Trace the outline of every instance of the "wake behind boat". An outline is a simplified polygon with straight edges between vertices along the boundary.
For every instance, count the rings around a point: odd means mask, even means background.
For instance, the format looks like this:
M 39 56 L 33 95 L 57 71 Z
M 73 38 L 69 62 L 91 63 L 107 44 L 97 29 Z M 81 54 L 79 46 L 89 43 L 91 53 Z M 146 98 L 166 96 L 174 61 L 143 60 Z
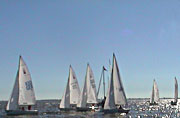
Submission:
M 69 71 L 69 75 L 67 85 L 64 93 L 60 103 L 59 108 L 62 111 L 72 111 L 76 110 L 76 106 L 79 100 L 80 99 L 78 99 L 80 95 L 80 91 L 77 79 L 74 71 L 71 65 L 70 66 Z
M 20 55 L 19 61 L 19 65 L 18 69 L 14 86 L 11 96 L 6 107 L 6 111 L 7 115 L 34 115 L 38 114 L 38 111 L 34 109 L 35 103 L 36 105 L 36 100 L 33 86 L 30 74 L 28 69 L 22 57 Z
M 117 63 L 115 55 L 113 53 L 113 64 L 112 68 L 110 81 L 109 83 L 109 87 L 107 93 L 106 99 L 105 102 L 104 107 L 101 111 L 105 113 L 127 113 L 130 111 L 125 109 L 124 108 L 123 110 L 122 105 L 126 105 L 127 103 L 127 101 L 125 93 L 121 79 L 118 66 Z

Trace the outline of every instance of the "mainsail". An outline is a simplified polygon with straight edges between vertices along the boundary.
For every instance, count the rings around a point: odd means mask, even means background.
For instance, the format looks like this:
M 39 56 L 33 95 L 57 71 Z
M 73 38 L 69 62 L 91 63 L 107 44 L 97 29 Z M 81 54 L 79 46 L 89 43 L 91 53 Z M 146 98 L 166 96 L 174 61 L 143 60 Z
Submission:
M 6 110 L 16 110 L 18 109 L 18 105 L 35 105 L 36 102 L 35 95 L 32 83 L 31 77 L 27 67 L 24 61 L 23 60 L 23 59 L 20 55 L 19 61 L 19 65 L 14 86 L 11 96 L 8 102 Z
M 70 75 L 69 80 L 70 94 L 70 104 L 77 104 L 79 100 L 78 97 L 79 99 L 80 94 L 80 90 L 78 82 L 74 71 L 70 65 Z
M 35 95 L 32 82 L 31 77 L 31 76 L 27 67 L 22 57 L 20 56 L 19 74 L 19 102 L 18 100 L 19 105 L 35 105 L 36 102 Z
M 115 54 L 113 54 L 113 63 L 112 72 L 112 76 L 111 76 L 113 79 L 114 90 L 115 104 L 118 105 L 123 105 L 127 104 L 127 101 L 123 85 L 121 79 L 118 66 L 116 59 Z
M 152 93 L 150 101 L 150 103 L 152 103 L 157 102 L 155 103 L 159 102 L 159 92 L 157 84 L 155 80 L 154 79 L 153 84 Z
M 97 103 L 97 98 L 96 87 L 94 77 L 92 70 L 89 65 L 88 63 L 87 68 L 86 75 L 85 80 L 85 81 L 82 92 L 81 93 L 79 102 L 77 106 L 80 107 L 86 107 L 86 103 Z
M 178 99 L 178 83 L 176 77 L 175 78 L 175 88 L 174 101 L 175 102 L 177 103 Z
M 80 91 L 77 79 L 75 73 L 72 68 L 70 65 L 69 74 L 67 85 L 64 93 L 59 107 L 62 108 L 69 108 L 70 106 L 70 104 L 77 104 L 79 99 L 78 100 L 80 93 Z

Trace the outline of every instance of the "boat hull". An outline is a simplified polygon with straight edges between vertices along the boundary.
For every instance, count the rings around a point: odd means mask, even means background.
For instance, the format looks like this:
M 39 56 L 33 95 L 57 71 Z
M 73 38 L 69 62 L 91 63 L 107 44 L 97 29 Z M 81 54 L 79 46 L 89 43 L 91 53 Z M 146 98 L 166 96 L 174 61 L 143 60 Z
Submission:
M 59 110 L 63 112 L 67 112 L 76 111 L 76 108 L 59 108 Z
M 76 110 L 78 112 L 83 112 L 92 111 L 92 108 L 83 108 L 77 107 Z
M 177 105 L 177 102 L 175 102 L 171 101 L 171 105 Z
M 119 109 L 103 109 L 102 113 L 103 112 L 106 114 L 121 113 L 126 113 L 126 114 L 131 110 Z
M 9 115 L 13 116 L 20 115 L 38 115 L 38 111 L 36 110 L 25 111 L 17 110 L 6 110 L 6 114 Z
M 159 104 L 158 103 L 149 103 L 150 106 L 154 106 Z

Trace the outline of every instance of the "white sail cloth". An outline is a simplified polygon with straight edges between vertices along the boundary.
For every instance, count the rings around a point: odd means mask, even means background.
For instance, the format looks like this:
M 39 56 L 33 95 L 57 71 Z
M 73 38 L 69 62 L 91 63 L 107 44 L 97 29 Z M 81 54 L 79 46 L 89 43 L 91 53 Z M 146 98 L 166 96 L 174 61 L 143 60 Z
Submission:
M 159 102 L 159 91 L 156 81 L 155 80 L 153 81 L 152 94 L 150 99 L 150 103 L 152 103 L 157 102 L 155 103 Z
M 86 74 L 85 81 L 80 97 L 79 102 L 77 106 L 80 107 L 86 107 L 86 104 L 89 103 L 97 103 L 97 98 L 96 87 L 93 73 L 91 68 L 89 64 L 88 63 L 87 68 Z

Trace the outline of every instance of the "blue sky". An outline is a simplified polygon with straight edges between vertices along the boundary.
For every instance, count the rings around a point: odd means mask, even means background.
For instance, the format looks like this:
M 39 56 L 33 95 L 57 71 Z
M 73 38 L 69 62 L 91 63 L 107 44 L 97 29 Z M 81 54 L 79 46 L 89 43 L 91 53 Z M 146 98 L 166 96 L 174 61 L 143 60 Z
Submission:
M 127 0 L 115 0 L 111 1 L 105 0 L 87 0 L 83 1 L 79 0 L 74 1 L 72 0 L 52 0 L 12 1 L 9 0 L 5 1 L 0 1 L 0 56 L 1 60 L 0 65 L 0 99 L 5 100 L 9 99 L 14 82 L 18 64 L 18 58 L 21 53 L 31 73 L 36 94 L 37 99 L 57 99 L 61 98 L 63 92 L 67 81 L 69 66 L 71 64 L 76 73 L 81 88 L 84 82 L 85 72 L 88 61 L 94 72 L 95 78 L 97 85 L 100 77 L 102 66 L 108 67 L 110 58 L 112 61 L 112 54 L 115 53 L 117 58 L 123 83 L 127 97 L 149 97 L 151 92 L 153 79 L 155 78 L 159 87 L 160 93 L 160 97 L 173 97 L 174 89 L 174 77 L 176 76 L 180 83 L 180 6 L 180 0 L 169 1 L 159 0 L 139 0 L 135 1 Z

